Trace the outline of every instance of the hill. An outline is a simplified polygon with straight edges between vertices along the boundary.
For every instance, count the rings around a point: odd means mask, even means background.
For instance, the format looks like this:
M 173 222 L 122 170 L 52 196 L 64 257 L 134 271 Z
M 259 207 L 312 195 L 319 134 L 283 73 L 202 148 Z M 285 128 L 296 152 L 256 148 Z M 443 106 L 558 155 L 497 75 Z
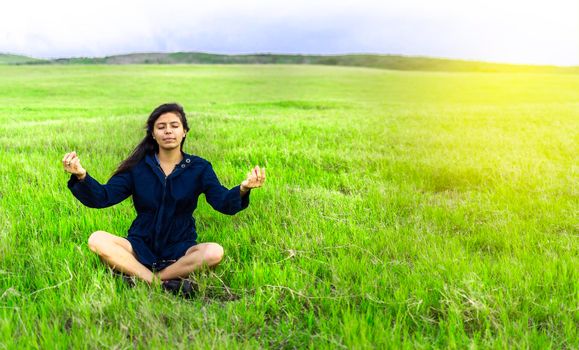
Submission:
M 19 55 L 8 54 L 0 53 L 0 64 L 25 64 L 32 63 L 40 61 L 44 61 L 38 59 L 25 56 Z
M 561 73 L 579 73 L 579 66 L 571 67 L 508 64 L 414 56 L 365 54 L 331 55 L 294 55 L 272 54 L 227 55 L 198 52 L 176 52 L 174 53 L 139 53 L 100 57 L 89 57 L 63 58 L 46 61 L 47 60 L 5 62 L 16 64 L 299 64 L 322 65 L 368 67 L 373 68 L 410 71 L 478 72 Z

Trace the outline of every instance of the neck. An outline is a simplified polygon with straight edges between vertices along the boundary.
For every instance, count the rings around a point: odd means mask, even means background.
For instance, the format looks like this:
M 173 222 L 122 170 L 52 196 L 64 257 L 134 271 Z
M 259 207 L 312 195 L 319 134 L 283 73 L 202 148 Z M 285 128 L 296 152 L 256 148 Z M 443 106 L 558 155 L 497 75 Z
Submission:
M 170 163 L 175 164 L 179 163 L 182 159 L 182 154 L 180 148 L 177 148 L 169 150 L 164 149 L 160 148 L 159 151 L 158 155 L 157 155 L 160 162 L 165 163 Z

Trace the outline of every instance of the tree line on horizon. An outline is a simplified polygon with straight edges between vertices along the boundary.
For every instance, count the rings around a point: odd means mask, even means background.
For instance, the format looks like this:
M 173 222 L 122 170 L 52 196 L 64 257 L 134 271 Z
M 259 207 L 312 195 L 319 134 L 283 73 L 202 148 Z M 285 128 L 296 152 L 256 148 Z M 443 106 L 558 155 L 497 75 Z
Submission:
M 285 64 L 310 65 L 349 66 L 408 71 L 485 72 L 508 73 L 518 72 L 523 73 L 552 73 L 575 74 L 579 73 L 579 66 L 564 67 L 560 66 L 511 64 L 414 56 L 365 54 L 327 55 L 271 54 L 267 53 L 263 54 L 228 55 L 197 52 L 175 52 L 173 53 L 139 53 L 99 57 L 81 57 L 50 59 L 38 59 L 25 56 L 8 54 L 0 54 L 0 64 L 23 65 L 66 65 L 70 64 L 79 65 L 88 65 L 101 64 L 110 65 L 133 64 Z

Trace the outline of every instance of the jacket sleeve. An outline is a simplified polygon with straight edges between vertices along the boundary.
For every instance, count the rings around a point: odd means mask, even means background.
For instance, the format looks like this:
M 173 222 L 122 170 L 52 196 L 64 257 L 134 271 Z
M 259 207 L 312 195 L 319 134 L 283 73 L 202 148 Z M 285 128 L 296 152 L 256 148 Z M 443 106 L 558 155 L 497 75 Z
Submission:
M 83 181 L 78 180 L 76 176 L 72 175 L 68 182 L 68 187 L 74 196 L 87 207 L 96 208 L 105 208 L 116 204 L 124 200 L 132 194 L 132 178 L 130 172 L 126 172 L 112 176 L 107 183 L 103 185 L 89 175 L 88 173 Z
M 248 192 L 242 197 L 240 193 L 240 185 L 236 186 L 229 190 L 220 183 L 210 163 L 208 163 L 203 172 L 201 177 L 203 192 L 205 194 L 207 202 L 216 210 L 224 214 L 233 215 L 249 206 L 249 199 L 250 191 Z

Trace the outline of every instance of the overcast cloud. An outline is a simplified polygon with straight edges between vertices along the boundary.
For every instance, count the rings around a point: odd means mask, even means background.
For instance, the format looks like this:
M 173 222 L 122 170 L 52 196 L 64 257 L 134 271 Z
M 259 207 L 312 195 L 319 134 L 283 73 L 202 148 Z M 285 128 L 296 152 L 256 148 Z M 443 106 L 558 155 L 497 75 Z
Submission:
M 219 53 L 306 53 L 315 54 L 372 53 L 415 55 L 520 63 L 570 65 L 579 65 L 579 0 L 475 0 L 471 1 L 443 0 L 432 1 L 422 0 L 397 1 L 385 0 L 308 1 L 298 0 L 287 2 L 256 0 L 234 1 L 159 1 L 65 0 L 43 1 L 20 0 L 0 6 L 0 52 L 13 53 L 45 58 L 110 55 L 135 52 L 201 51 Z

